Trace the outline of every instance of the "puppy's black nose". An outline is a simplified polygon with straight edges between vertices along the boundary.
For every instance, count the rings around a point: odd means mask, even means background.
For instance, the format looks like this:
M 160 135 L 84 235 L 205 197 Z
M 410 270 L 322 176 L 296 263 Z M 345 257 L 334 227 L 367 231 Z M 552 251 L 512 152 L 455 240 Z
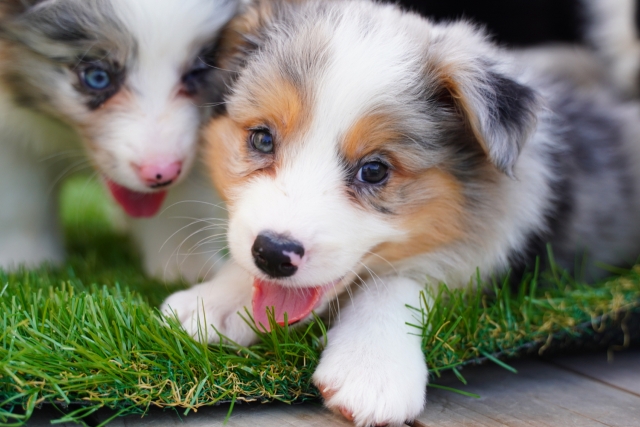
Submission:
M 285 236 L 267 232 L 259 234 L 254 243 L 252 249 L 252 253 L 256 266 L 261 270 L 273 278 L 280 278 L 293 276 L 298 269 L 298 266 L 304 254 L 304 248 L 300 243 Z

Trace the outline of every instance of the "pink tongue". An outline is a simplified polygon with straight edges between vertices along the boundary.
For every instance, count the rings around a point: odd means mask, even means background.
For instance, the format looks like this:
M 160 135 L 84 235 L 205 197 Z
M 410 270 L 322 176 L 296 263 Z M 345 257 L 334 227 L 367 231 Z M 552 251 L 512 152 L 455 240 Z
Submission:
M 292 324 L 305 318 L 317 305 L 325 291 L 324 287 L 306 288 L 286 288 L 273 283 L 267 282 L 256 278 L 254 281 L 254 288 L 252 304 L 252 308 L 255 324 L 259 329 L 263 329 L 262 324 L 267 331 L 271 331 L 267 315 L 267 309 L 272 310 L 275 308 L 275 320 L 280 325 L 284 325 L 284 314 L 287 313 L 287 320 L 288 324 Z
M 137 218 L 148 218 L 154 216 L 159 210 L 167 194 L 165 191 L 150 193 L 141 193 L 132 191 L 107 179 L 107 184 L 114 198 L 118 202 L 128 215 Z

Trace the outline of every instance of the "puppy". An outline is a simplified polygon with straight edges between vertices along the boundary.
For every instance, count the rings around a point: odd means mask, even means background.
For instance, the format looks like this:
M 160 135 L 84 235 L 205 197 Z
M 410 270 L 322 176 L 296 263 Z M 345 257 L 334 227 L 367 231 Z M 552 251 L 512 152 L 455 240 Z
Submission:
M 313 310 L 320 312 L 348 286 L 353 297 L 337 312 L 313 381 L 325 397 L 326 405 L 361 426 L 398 425 L 415 418 L 424 408 L 428 375 L 420 339 L 408 324 L 417 322 L 408 306 L 420 307 L 420 293 L 426 285 L 466 286 L 479 270 L 484 279 L 529 267 L 551 242 L 558 264 L 569 269 L 584 256 L 609 264 L 632 263 L 640 252 L 640 110 L 637 105 L 620 103 L 602 87 L 574 88 L 572 83 L 542 76 L 491 43 L 483 32 L 466 22 L 436 24 L 393 6 L 365 1 L 261 2 L 231 22 L 224 36 L 216 81 L 228 81 L 230 89 L 219 116 L 207 127 L 208 161 L 216 185 L 228 204 L 230 218 L 228 237 L 233 260 L 215 281 L 172 295 L 164 304 L 165 313 L 176 314 L 186 329 L 197 335 L 197 325 L 209 325 L 198 337 L 216 342 L 219 332 L 240 344 L 249 344 L 257 338 L 236 313 L 250 306 L 257 326 L 268 330 L 266 310 L 274 307 L 277 322 L 305 320 Z M 592 263 L 585 273 L 592 278 L 603 275 Z
M 220 28 L 237 12 L 239 0 L 4 0 L 0 4 L 0 195 L 0 268 L 12 268 L 19 264 L 33 266 L 45 261 L 60 262 L 64 256 L 57 219 L 56 193 L 60 178 L 91 163 L 124 210 L 133 218 L 152 218 L 163 206 L 174 206 L 169 213 L 194 220 L 222 216 L 212 205 L 218 203 L 205 177 L 187 176 L 197 159 L 199 125 L 210 113 L 202 83 L 209 70 Z M 136 222 L 131 227 L 144 253 L 146 270 L 157 276 L 172 278 L 180 275 L 182 258 L 173 250 L 180 242 L 188 249 L 196 243 L 193 230 L 166 216 Z M 184 267 L 192 279 L 202 272 L 210 253 L 189 257 Z M 173 240 L 163 248 L 163 244 L 173 235 Z
M 624 97 L 640 97 L 640 8 L 637 0 L 582 0 L 586 13 L 586 30 L 587 37 L 606 66 L 611 84 L 618 89 Z

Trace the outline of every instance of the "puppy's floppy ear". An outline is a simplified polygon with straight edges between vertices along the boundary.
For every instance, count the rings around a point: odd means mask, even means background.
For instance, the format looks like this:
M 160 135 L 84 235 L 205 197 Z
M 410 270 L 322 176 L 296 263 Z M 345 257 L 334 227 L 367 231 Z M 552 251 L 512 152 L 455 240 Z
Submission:
M 464 119 L 489 160 L 501 171 L 513 177 L 513 170 L 522 148 L 536 128 L 538 112 L 541 108 L 541 102 L 536 92 L 529 87 L 518 82 L 507 74 L 508 72 L 500 69 L 501 62 L 494 47 L 487 41 L 482 33 L 467 23 L 457 23 L 445 27 L 445 31 L 435 38 L 430 52 L 429 71 L 432 83 L 446 89 L 457 109 Z

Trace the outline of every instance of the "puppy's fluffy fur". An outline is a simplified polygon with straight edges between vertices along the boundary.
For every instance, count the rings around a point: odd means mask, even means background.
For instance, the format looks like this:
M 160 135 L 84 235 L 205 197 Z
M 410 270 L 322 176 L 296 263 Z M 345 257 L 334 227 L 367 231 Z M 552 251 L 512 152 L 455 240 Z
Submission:
M 636 0 L 582 0 L 586 11 L 587 34 L 588 38 L 608 70 L 610 82 L 613 86 L 618 88 L 621 94 L 627 97 L 640 97 L 640 27 L 640 3 Z
M 427 376 L 420 340 L 406 323 L 415 322 L 407 305 L 416 306 L 425 283 L 465 286 L 479 269 L 484 278 L 526 268 L 552 243 L 557 263 L 570 269 L 584 257 L 609 264 L 632 263 L 640 252 L 640 108 L 619 102 L 604 89 L 592 85 L 586 89 L 539 74 L 489 42 L 483 33 L 468 23 L 436 24 L 392 6 L 356 1 L 261 2 L 229 25 L 222 50 L 218 80 L 227 81 L 232 89 L 220 114 L 208 127 L 209 162 L 217 188 L 228 202 L 230 217 L 228 236 L 234 261 L 216 281 L 178 293 L 166 300 L 164 310 L 176 310 L 184 326 L 195 334 L 198 322 L 215 326 L 222 334 L 245 345 L 256 338 L 236 313 L 253 304 L 256 319 L 266 284 L 286 304 L 310 292 L 323 295 L 318 311 L 349 285 L 353 298 L 340 309 L 313 380 L 325 396 L 326 405 L 352 419 L 358 426 L 400 424 L 417 416 L 425 404 Z M 268 233 L 304 246 L 304 255 L 283 252 L 297 269 L 289 278 L 265 273 L 256 250 L 256 237 Z M 389 169 L 381 181 L 370 183 L 371 165 Z M 258 150 L 266 135 L 273 139 L 273 150 Z M 596 278 L 602 272 L 591 266 L 584 274 Z M 214 342 L 218 335 L 210 329 L 207 338 Z
M 231 0 L 5 0 L 0 5 L 0 193 L 0 266 L 6 268 L 21 264 L 34 265 L 44 261 L 61 261 L 63 253 L 56 217 L 56 193 L 60 178 L 91 163 L 98 170 L 97 174 L 132 195 L 157 192 L 136 173 L 137 165 L 181 162 L 183 167 L 165 206 L 191 200 L 215 202 L 214 194 L 205 178 L 194 176 L 184 181 L 197 156 L 199 127 L 203 119 L 209 117 L 210 109 L 203 105 L 206 95 L 202 85 L 220 28 L 236 13 L 238 2 Z M 187 249 L 195 244 L 189 228 L 178 230 L 183 224 L 164 215 L 160 218 L 135 222 L 131 228 L 140 242 L 148 272 L 163 277 L 175 277 L 181 270 L 174 249 L 181 241 Z M 183 203 L 171 209 L 170 215 L 194 219 L 219 216 L 209 204 Z M 109 73 L 112 85 L 103 90 L 92 90 L 83 81 L 83 75 L 97 67 Z M 202 271 L 209 254 L 190 257 L 184 267 L 193 277 Z M 173 240 L 161 248 L 171 235 Z

